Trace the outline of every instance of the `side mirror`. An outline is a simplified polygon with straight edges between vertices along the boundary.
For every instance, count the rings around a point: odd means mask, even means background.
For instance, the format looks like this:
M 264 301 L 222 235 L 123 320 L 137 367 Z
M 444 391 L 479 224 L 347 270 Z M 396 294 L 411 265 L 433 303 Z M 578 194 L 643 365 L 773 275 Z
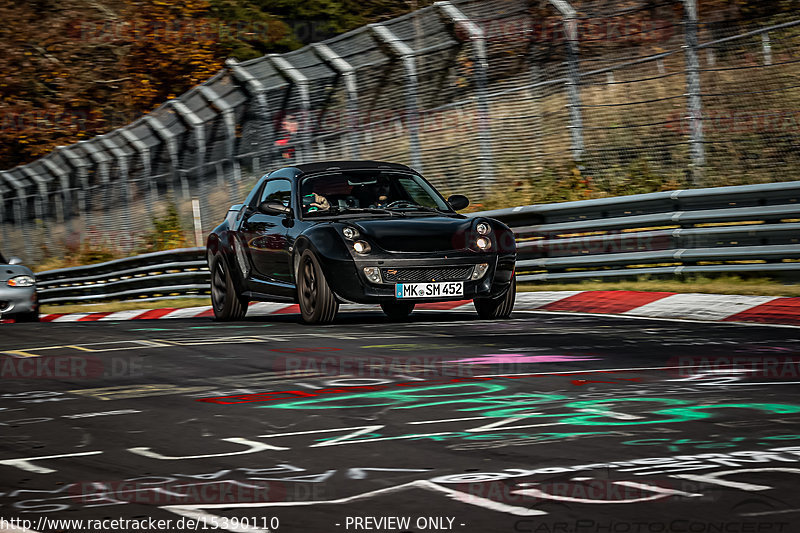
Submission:
M 11 265 L 15 265 L 22 264 L 23 262 L 23 260 L 18 257 L 13 256 L 11 257 L 10 258 L 8 264 Z
M 276 201 L 272 200 L 262 202 L 258 207 L 259 212 L 269 215 L 278 215 L 283 214 L 287 215 L 291 213 L 291 208 L 282 204 L 283 203 Z
M 451 195 L 447 200 L 451 207 L 456 211 L 464 209 L 469 205 L 469 200 L 466 196 L 455 194 L 457 195 Z

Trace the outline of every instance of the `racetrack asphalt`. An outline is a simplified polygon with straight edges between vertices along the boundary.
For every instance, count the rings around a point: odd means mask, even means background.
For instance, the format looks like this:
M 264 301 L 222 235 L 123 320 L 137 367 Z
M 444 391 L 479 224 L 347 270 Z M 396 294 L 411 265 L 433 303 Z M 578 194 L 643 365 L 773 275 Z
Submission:
M 479 321 L 467 313 L 430 311 L 413 315 L 406 323 L 390 323 L 378 312 L 343 313 L 332 326 L 304 326 L 295 315 L 274 315 L 221 324 L 205 318 L 162 321 L 94 322 L 4 325 L 0 336 L 0 531 L 168 531 L 190 530 L 308 532 L 369 531 L 415 532 L 434 531 L 574 533 L 659 532 L 793 532 L 800 519 L 800 493 L 796 490 L 800 456 L 800 397 L 797 390 L 800 341 L 797 328 L 518 311 L 505 321 Z M 119 520 L 169 520 L 162 523 L 112 523 Z

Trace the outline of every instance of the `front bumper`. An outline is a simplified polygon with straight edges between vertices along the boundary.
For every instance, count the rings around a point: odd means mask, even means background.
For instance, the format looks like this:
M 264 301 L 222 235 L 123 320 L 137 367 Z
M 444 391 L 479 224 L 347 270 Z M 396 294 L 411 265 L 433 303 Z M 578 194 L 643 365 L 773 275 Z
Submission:
M 477 298 L 496 298 L 502 296 L 509 289 L 515 262 L 515 254 L 479 253 L 467 253 L 433 257 L 429 254 L 390 254 L 370 255 L 352 260 L 325 260 L 325 274 L 329 285 L 339 300 L 343 301 L 368 304 L 392 302 L 396 301 L 394 281 L 377 284 L 369 281 L 364 273 L 364 267 L 372 267 L 400 269 L 435 268 L 465 266 L 472 266 L 482 263 L 487 263 L 489 267 L 486 273 L 478 280 L 464 279 L 464 295 L 453 297 L 422 298 L 403 300 L 416 303 L 467 300 Z M 435 281 L 451 281 L 445 279 Z
M 9 287 L 4 284 L 0 288 L 0 316 L 5 317 L 9 317 L 17 314 L 34 312 L 37 308 L 37 296 L 35 287 Z

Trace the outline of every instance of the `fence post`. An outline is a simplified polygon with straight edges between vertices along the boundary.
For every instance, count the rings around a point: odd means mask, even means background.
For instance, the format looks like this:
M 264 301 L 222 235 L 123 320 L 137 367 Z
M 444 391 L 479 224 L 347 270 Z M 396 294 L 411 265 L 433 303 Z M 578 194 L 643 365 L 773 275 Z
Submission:
M 186 179 L 179 167 L 178 150 L 175 139 L 175 135 L 170 132 L 159 120 L 151 115 L 146 115 L 143 119 L 161 140 L 168 153 L 170 161 L 170 165 L 171 181 L 169 187 L 177 204 L 177 193 L 174 186 L 179 179 L 181 185 L 181 192 L 184 199 L 188 199 L 190 196 Z
M 456 26 L 462 28 L 469 38 L 473 45 L 474 63 L 475 93 L 478 111 L 478 138 L 480 153 L 479 157 L 481 173 L 479 180 L 480 186 L 484 193 L 492 188 L 494 180 L 494 164 L 492 150 L 492 142 L 491 129 L 489 120 L 490 112 L 487 90 L 488 59 L 484 31 L 461 11 L 447 0 L 435 3 Z
M 311 121 L 309 115 L 311 106 L 310 104 L 309 83 L 308 78 L 283 57 L 277 54 L 269 54 L 267 57 L 273 66 L 283 78 L 290 82 L 291 86 L 295 87 L 299 93 L 300 101 L 300 118 L 298 121 L 297 142 L 295 148 L 295 158 L 297 163 L 303 163 L 311 159 L 310 126 Z M 298 144 L 302 149 L 297 149 Z
M 253 165 L 255 173 L 259 177 L 263 168 L 271 166 L 275 139 L 272 121 L 269 115 L 269 103 L 267 95 L 267 88 L 252 74 L 243 67 L 235 60 L 230 57 L 226 62 L 231 75 L 244 84 L 245 90 L 249 93 L 251 100 L 255 102 L 250 104 L 255 109 L 257 134 L 258 155 L 253 158 Z M 266 162 L 261 163 L 262 155 Z
M 37 230 L 34 236 L 35 243 L 37 244 L 37 255 L 42 244 L 49 249 L 53 249 L 50 226 L 45 220 L 45 205 L 47 204 L 48 192 L 48 184 L 46 180 L 36 173 L 27 165 L 20 167 L 22 172 L 31 182 L 35 184 L 37 193 L 34 198 L 34 223 Z
M 29 233 L 26 229 L 27 215 L 27 198 L 25 189 L 26 185 L 18 179 L 14 177 L 10 171 L 6 171 L 1 173 L 5 180 L 15 191 L 15 200 L 13 206 L 14 218 L 23 241 L 25 257 L 26 261 L 33 261 L 33 256 L 31 246 L 31 241 Z
M 764 58 L 764 65 L 772 65 L 772 59 L 771 42 L 770 37 L 768 32 L 766 32 L 761 34 L 762 43 L 762 47 Z
M 88 178 L 86 169 L 89 165 L 83 158 L 73 153 L 70 148 L 60 145 L 57 149 L 77 174 L 77 181 L 78 211 L 83 223 L 82 233 L 90 230 L 93 226 L 93 217 L 87 206 L 87 194 L 89 190 Z
M 409 130 L 410 154 L 411 166 L 419 172 L 423 172 L 419 134 L 419 115 L 417 99 L 418 84 L 416 62 L 416 58 L 413 50 L 386 27 L 380 24 L 370 24 L 369 27 L 377 41 L 385 45 L 393 56 L 402 61 L 405 71 L 406 122 Z
M 311 45 L 313 52 L 342 77 L 345 89 L 346 97 L 347 128 L 348 134 L 343 136 L 344 144 L 347 147 L 347 151 L 353 159 L 360 159 L 360 141 L 358 133 L 359 111 L 356 69 L 323 43 L 315 43 Z
M 204 180 L 204 168 L 206 156 L 206 144 L 205 125 L 202 119 L 180 100 L 173 100 L 169 102 L 185 125 L 193 131 L 195 137 L 196 143 L 195 175 L 197 183 L 196 189 L 200 191 L 199 195 L 203 204 L 201 214 L 207 217 L 211 216 L 208 201 L 208 196 L 202 189 L 202 184 Z M 193 217 L 195 215 L 193 206 Z
M 115 218 L 110 208 L 111 198 L 111 189 L 109 166 L 111 158 L 96 146 L 93 141 L 79 141 L 78 145 L 84 149 L 95 164 L 95 182 L 99 176 L 99 181 L 103 188 L 102 205 L 104 224 L 102 231 L 107 232 L 113 228 Z M 111 242 L 106 243 L 111 245 Z
M 566 40 L 567 64 L 567 71 L 568 77 L 567 86 L 569 102 L 571 139 L 572 143 L 572 159 L 577 163 L 582 162 L 584 149 L 582 110 L 580 92 L 579 38 L 577 12 L 566 0 L 549 0 L 562 16 Z
M 42 160 L 43 164 L 52 174 L 58 178 L 61 189 L 61 210 L 59 222 L 65 224 L 67 234 L 71 233 L 74 229 L 74 225 L 72 219 L 72 199 L 70 191 L 69 173 L 50 159 L 51 155 L 45 156 Z
M 125 206 L 124 212 L 121 216 L 122 220 L 122 228 L 125 240 L 128 246 L 123 245 L 123 250 L 127 252 L 134 248 L 135 242 L 130 210 L 131 200 L 131 195 L 129 179 L 128 155 L 115 142 L 106 135 L 99 136 L 100 142 L 112 155 L 116 159 L 119 170 L 119 179 Z M 117 243 L 123 243 L 122 239 L 117 239 Z
M 142 167 L 142 173 L 148 187 L 148 193 L 145 201 L 148 217 L 151 222 L 155 218 L 155 205 L 158 196 L 156 183 L 152 178 L 152 170 L 149 147 L 127 127 L 120 130 L 123 138 L 138 152 Z M 129 196 L 128 201 L 132 199 Z M 128 187 L 129 192 L 131 187 Z
M 703 168 L 705 164 L 705 157 L 704 136 L 702 116 L 702 103 L 698 49 L 698 20 L 696 0 L 683 0 L 685 13 L 685 49 L 687 85 L 687 101 L 690 139 L 691 171 L 691 181 L 693 186 L 700 186 L 703 182 Z
M 236 156 L 236 120 L 233 107 L 223 99 L 211 88 L 202 84 L 198 90 L 201 95 L 209 103 L 218 109 L 222 115 L 226 131 L 226 146 L 227 158 L 231 162 L 233 171 L 233 178 L 229 181 L 230 187 L 230 199 L 233 203 L 239 201 L 238 183 L 242 180 L 240 161 Z

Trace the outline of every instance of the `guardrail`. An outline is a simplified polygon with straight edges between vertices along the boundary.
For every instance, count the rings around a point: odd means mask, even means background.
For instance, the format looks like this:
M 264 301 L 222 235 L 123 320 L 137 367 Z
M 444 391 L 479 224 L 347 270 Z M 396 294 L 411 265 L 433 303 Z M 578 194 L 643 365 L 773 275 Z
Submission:
M 800 271 L 800 181 L 780 183 L 673 191 L 497 210 L 473 214 L 493 217 L 502 220 L 514 229 L 518 247 L 517 275 L 519 281 L 541 282 L 674 275 L 693 273 L 761 273 L 795 278 Z
M 518 249 L 517 273 L 519 281 L 541 282 L 592 279 L 633 278 L 640 276 L 670 276 L 692 273 L 762 273 L 796 279 L 800 273 L 800 181 L 769 184 L 673 191 L 554 204 L 527 206 L 473 213 L 468 216 L 489 216 L 506 222 L 515 232 Z M 48 271 L 37 274 L 41 303 L 60 303 L 198 294 L 209 294 L 209 277 L 203 248 L 187 248 L 143 255 L 95 265 Z
M 106 300 L 121 300 L 209 294 L 209 277 L 204 248 L 198 247 L 157 252 L 91 265 L 47 271 L 36 274 L 40 303 L 47 304 L 77 303 Z

